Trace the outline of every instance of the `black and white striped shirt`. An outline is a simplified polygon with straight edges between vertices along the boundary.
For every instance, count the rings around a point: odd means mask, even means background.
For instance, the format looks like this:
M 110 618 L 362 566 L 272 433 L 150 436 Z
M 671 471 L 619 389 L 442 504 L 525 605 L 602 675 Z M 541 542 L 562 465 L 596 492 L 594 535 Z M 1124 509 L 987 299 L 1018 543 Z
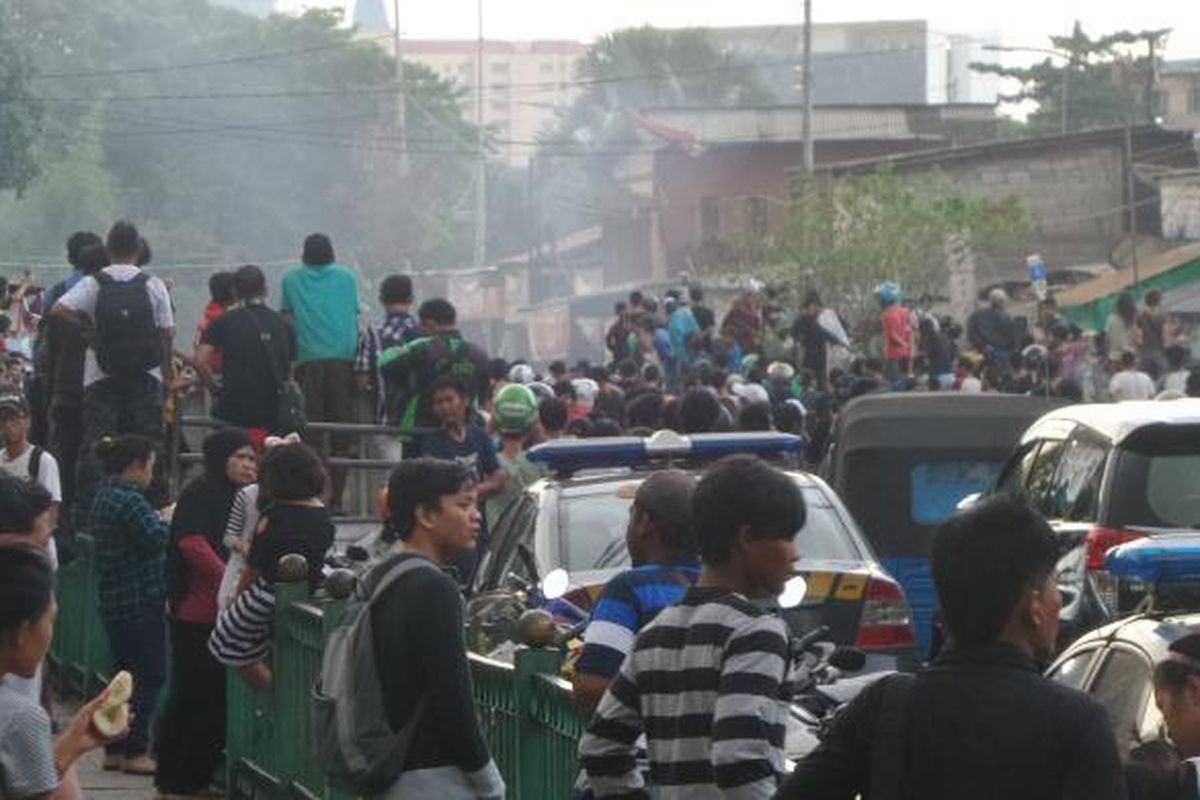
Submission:
M 655 798 L 746 800 L 772 797 L 785 768 L 784 744 L 791 688 L 787 626 L 780 618 L 760 609 L 741 596 L 713 588 L 691 588 L 679 605 L 665 609 L 638 635 L 632 651 L 603 698 L 578 750 L 596 798 L 650 797 L 635 759 L 637 735 L 645 731 L 650 762 L 649 780 Z

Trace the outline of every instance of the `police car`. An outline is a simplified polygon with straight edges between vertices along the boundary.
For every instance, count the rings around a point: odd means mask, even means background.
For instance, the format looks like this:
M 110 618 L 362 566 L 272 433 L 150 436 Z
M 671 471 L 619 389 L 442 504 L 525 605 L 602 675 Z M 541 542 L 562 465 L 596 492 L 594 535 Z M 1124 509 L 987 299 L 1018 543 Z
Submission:
M 806 522 L 796 539 L 800 556 L 795 569 L 806 578 L 806 592 L 800 605 L 781 611 L 797 635 L 827 625 L 832 643 L 857 647 L 867 653 L 866 671 L 915 668 L 917 657 L 911 612 L 900 585 L 885 572 L 851 516 L 832 490 L 819 478 L 796 468 L 802 443 L 798 437 L 774 433 L 700 434 L 685 436 L 662 430 L 649 438 L 627 437 L 549 442 L 529 451 L 530 459 L 545 466 L 550 476 L 534 484 L 502 514 L 492 530 L 489 548 L 477 572 L 468 615 L 493 606 L 495 599 L 536 585 L 553 570 L 567 570 L 572 587 L 565 598 L 586 613 L 609 578 L 630 566 L 625 535 L 631 501 L 642 480 L 653 470 L 674 467 L 701 474 L 706 465 L 726 455 L 749 452 L 774 462 L 790 474 L 803 493 L 808 512 Z
M 1167 656 L 1169 644 L 1200 626 L 1200 532 L 1177 531 L 1140 539 L 1109 550 L 1104 559 L 1104 566 L 1115 578 L 1141 586 L 1145 598 L 1138 612 L 1084 635 L 1064 651 L 1047 670 L 1047 676 L 1061 683 L 1090 693 L 1107 708 L 1121 752 L 1126 753 L 1137 745 L 1166 737 L 1163 721 L 1153 697 L 1153 666 Z

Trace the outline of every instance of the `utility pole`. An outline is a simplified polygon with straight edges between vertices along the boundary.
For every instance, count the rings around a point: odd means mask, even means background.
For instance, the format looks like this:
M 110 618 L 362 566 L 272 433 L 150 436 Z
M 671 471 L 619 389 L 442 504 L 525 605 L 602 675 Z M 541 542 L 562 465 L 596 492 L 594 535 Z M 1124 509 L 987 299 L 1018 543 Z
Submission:
M 802 134 L 803 146 L 803 168 L 806 174 L 811 175 L 814 171 L 814 149 L 812 129 L 813 102 L 811 61 L 812 57 L 812 0 L 804 0 L 803 56 L 802 69 L 803 99 Z
M 1140 282 L 1138 249 L 1137 242 L 1137 205 L 1135 191 L 1134 159 L 1132 141 L 1132 108 L 1130 108 L 1130 114 L 1127 118 L 1124 135 L 1124 164 L 1126 172 L 1126 191 L 1128 206 L 1128 224 L 1130 240 L 1132 273 L 1133 277 L 1133 290 L 1137 288 Z
M 409 160 L 407 144 L 406 103 L 405 75 L 401 51 L 401 35 L 399 5 L 399 0 L 393 0 L 393 45 L 395 64 L 395 71 L 398 90 L 397 124 L 400 153 L 399 160 L 399 174 L 402 178 L 407 176 L 409 171 Z
M 484 33 L 483 0 L 477 0 L 478 32 L 476 74 L 476 99 L 477 155 L 475 186 L 475 221 L 474 266 L 480 268 L 484 266 L 485 254 L 486 226 L 486 176 L 484 112 L 484 58 L 485 48 Z

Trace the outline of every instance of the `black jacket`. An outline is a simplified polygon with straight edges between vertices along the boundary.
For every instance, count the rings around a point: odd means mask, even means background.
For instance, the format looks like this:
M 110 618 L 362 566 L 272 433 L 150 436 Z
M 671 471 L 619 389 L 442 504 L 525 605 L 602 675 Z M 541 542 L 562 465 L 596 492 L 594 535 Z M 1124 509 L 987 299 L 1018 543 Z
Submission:
M 1087 694 L 1057 684 L 1042 676 L 1032 662 L 1012 646 L 995 644 L 964 651 L 947 651 L 913 681 L 908 717 L 903 726 L 902 786 L 888 795 L 907 800 L 1119 800 L 1125 797 L 1125 781 L 1109 718 L 1103 707 Z M 800 763 L 775 797 L 802 800 L 850 800 L 859 794 L 866 800 L 881 796 L 870 787 L 871 755 L 883 684 L 875 684 L 845 708 L 817 749 Z

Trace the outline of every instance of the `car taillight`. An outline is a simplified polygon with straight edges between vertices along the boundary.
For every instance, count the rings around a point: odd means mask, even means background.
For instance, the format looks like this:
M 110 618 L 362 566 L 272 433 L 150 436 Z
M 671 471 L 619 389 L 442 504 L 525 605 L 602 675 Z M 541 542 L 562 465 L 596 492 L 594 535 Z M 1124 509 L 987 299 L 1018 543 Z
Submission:
M 1140 532 L 1096 526 L 1088 534 L 1086 538 L 1086 567 L 1089 572 L 1103 571 L 1105 567 L 1104 559 L 1107 552 L 1114 547 L 1139 538 L 1144 538 L 1147 534 Z
M 857 647 L 867 650 L 913 647 L 916 640 L 911 611 L 900 586 L 889 579 L 871 578 L 867 586 L 856 643 Z

